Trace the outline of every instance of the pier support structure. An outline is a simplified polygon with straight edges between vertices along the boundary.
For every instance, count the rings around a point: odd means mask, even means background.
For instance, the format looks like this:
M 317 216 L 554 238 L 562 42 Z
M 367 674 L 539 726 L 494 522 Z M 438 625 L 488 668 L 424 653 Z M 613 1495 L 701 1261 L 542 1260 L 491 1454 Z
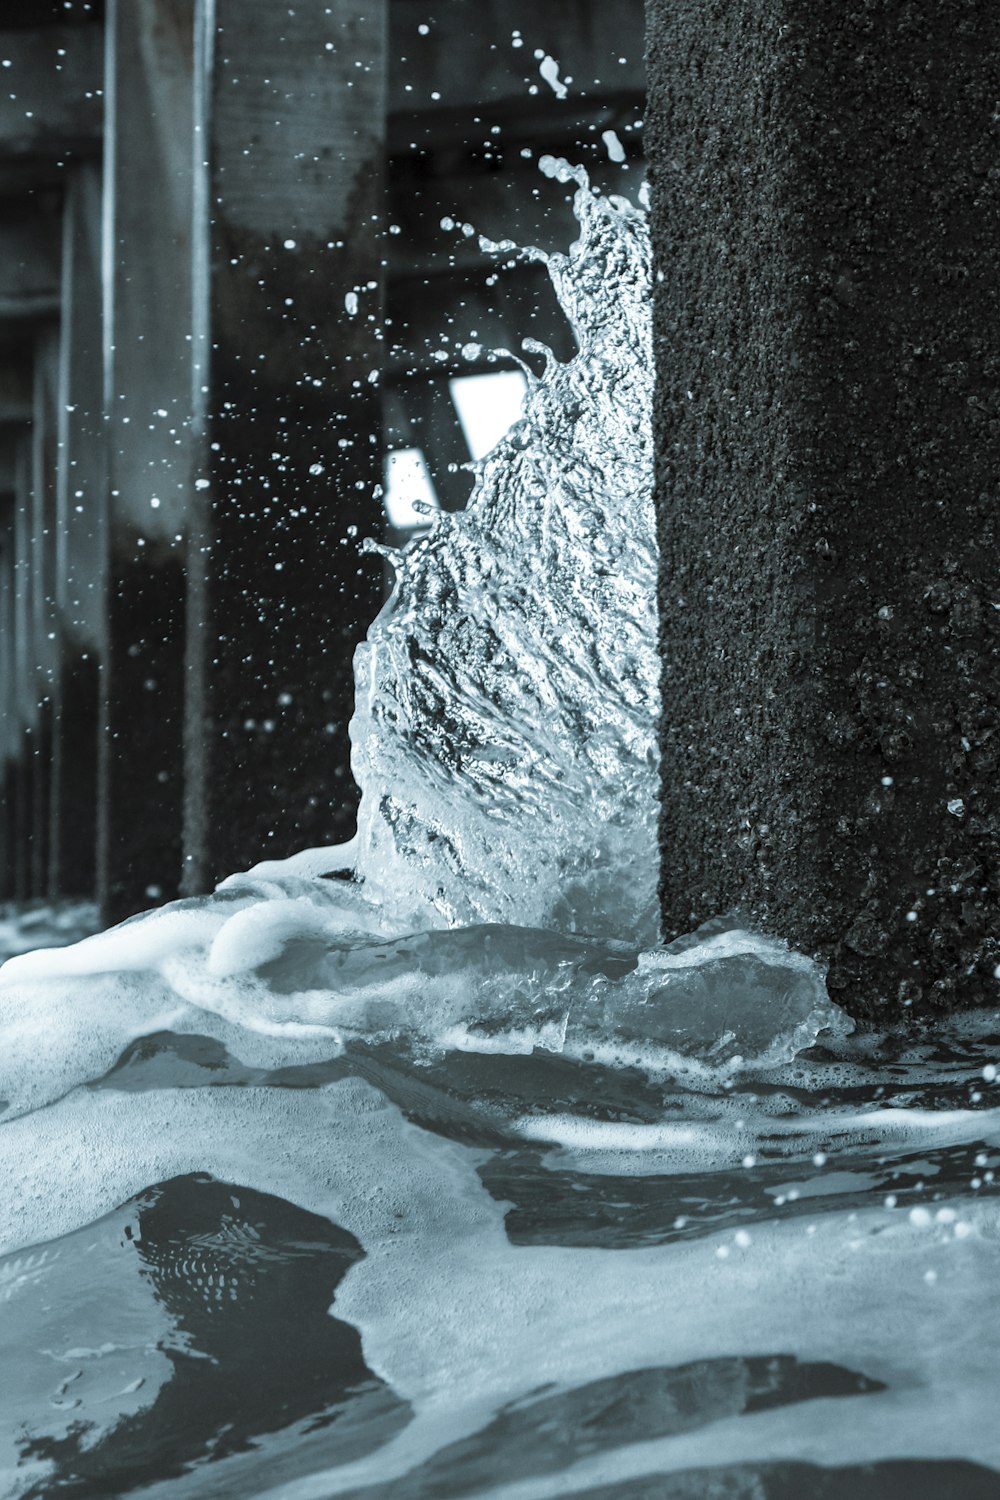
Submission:
M 472 487 L 465 465 L 484 439 L 459 419 L 454 378 L 517 370 L 513 351 L 528 332 L 568 359 L 574 347 L 541 266 L 489 254 L 475 234 L 561 250 L 576 232 L 569 188 L 538 179 L 538 156 L 581 158 L 604 189 L 637 186 L 641 160 L 643 0 L 621 0 L 613 13 L 595 0 L 480 0 L 473 15 L 455 0 L 426 16 L 408 0 L 333 0 L 320 6 L 278 6 L 257 0 L 7 0 L 0 23 L 5 86 L 0 115 L 0 902 L 98 896 L 106 922 L 178 895 L 206 892 L 221 875 L 304 846 L 338 841 L 352 832 L 356 794 L 348 769 L 353 650 L 381 604 L 391 570 L 360 554 L 365 535 L 407 542 L 420 529 L 410 497 L 461 510 Z M 409 497 L 389 455 L 411 448 L 424 458 L 430 486 Z
M 183 891 L 198 892 L 236 868 L 350 835 L 354 808 L 348 761 L 352 645 L 379 606 L 381 570 L 359 557 L 359 538 L 379 530 L 379 365 L 385 50 L 385 3 L 289 9 L 245 0 L 117 0 L 107 12 L 111 94 L 106 127 L 105 194 L 114 228 L 106 334 L 111 451 L 109 625 L 105 704 L 103 910 L 113 919 Z M 162 234 L 152 242 L 145 227 L 158 219 Z
M 997 568 L 1000 495 L 1000 61 L 1000 14 L 969 0 L 793 5 L 784 0 L 650 0 L 648 15 L 649 108 L 647 124 L 658 279 L 656 298 L 658 505 L 662 554 L 663 756 L 662 911 L 668 937 L 728 911 L 830 962 L 830 993 L 857 1015 L 881 1020 L 996 1000 L 1000 934 L 1000 597 Z
M 200 0 L 202 51 L 195 73 L 202 81 L 193 128 L 208 145 L 198 178 L 206 222 L 196 203 L 195 306 L 194 433 L 201 443 L 189 551 L 188 720 L 184 890 L 200 891 L 232 871 L 306 847 L 340 842 L 354 833 L 357 794 L 349 772 L 348 722 L 353 711 L 353 650 L 382 603 L 382 565 L 360 552 L 362 538 L 380 535 L 382 461 L 380 375 L 383 361 L 387 0 L 333 0 L 325 6 L 277 7 L 267 0 Z

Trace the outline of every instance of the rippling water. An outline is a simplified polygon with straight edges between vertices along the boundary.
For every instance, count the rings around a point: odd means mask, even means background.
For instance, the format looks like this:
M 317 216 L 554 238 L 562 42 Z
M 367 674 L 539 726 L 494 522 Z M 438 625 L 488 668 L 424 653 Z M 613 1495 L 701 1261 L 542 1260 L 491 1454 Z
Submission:
M 554 271 L 580 335 L 581 356 L 533 387 L 524 424 L 482 469 L 470 518 L 451 518 L 400 562 L 400 589 L 361 653 L 354 743 L 364 799 L 357 842 L 256 872 L 71 947 L 14 958 L 0 980 L 0 1320 L 0 1490 L 10 1496 L 317 1497 L 724 1497 L 729 1500 L 999 1495 L 1000 1017 L 988 1008 L 925 1037 L 854 1035 L 809 960 L 720 922 L 664 949 L 652 930 L 655 679 L 649 516 L 647 249 L 641 213 L 580 193 L 581 243 Z M 351 864 L 353 879 L 315 879 L 317 871 Z
M 665 951 L 493 925 L 395 939 L 338 933 L 337 887 L 309 900 L 313 920 L 268 941 L 239 975 L 219 960 L 275 899 L 237 894 L 142 922 L 63 955 L 65 966 L 93 972 L 3 989 L 4 1196 L 0 1208 L 0 1298 L 5 1329 L 0 1468 L 10 1495 L 82 1494 L 467 1496 L 630 1495 L 996 1495 L 997 1438 L 1000 1111 L 992 1059 L 1000 1056 L 996 1017 L 980 1015 L 924 1041 L 852 1036 L 812 967 L 776 945 L 721 929 Z M 106 973 L 116 944 L 135 968 Z

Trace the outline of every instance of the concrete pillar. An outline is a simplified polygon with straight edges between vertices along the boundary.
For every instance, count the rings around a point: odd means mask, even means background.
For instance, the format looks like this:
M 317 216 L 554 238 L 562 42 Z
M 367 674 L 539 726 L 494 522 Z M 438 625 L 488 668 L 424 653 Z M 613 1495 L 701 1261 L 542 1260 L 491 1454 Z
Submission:
M 196 358 L 202 359 L 196 418 L 205 439 L 189 570 L 191 589 L 184 889 L 198 890 L 257 859 L 347 837 L 353 832 L 355 804 L 346 731 L 353 704 L 352 652 L 380 604 L 380 567 L 359 555 L 358 540 L 379 531 L 381 327 L 386 0 L 341 0 L 322 6 L 275 7 L 269 0 L 219 0 L 203 7 L 195 138 L 206 142 L 200 187 L 209 221 L 203 272 L 197 259 Z
M 108 447 L 108 511 L 107 654 L 102 673 L 100 899 L 105 920 L 116 920 L 177 894 L 182 860 L 183 726 L 187 530 L 197 462 L 191 430 L 193 153 L 191 136 L 195 0 L 111 0 L 106 11 L 104 210 L 104 391 Z
M 378 606 L 380 569 L 359 558 L 358 540 L 378 529 L 380 464 L 378 389 L 382 314 L 381 229 L 385 1 L 290 8 L 247 0 L 119 0 L 108 7 L 108 142 L 105 168 L 106 220 L 111 226 L 106 283 L 110 488 L 109 664 L 106 695 L 103 910 L 112 919 L 182 890 L 193 893 L 257 859 L 348 836 L 355 811 L 346 728 L 352 705 L 351 652 Z
M 55 497 L 55 561 L 54 602 L 57 637 L 53 679 L 52 815 L 50 821 L 49 882 L 53 895 L 93 896 L 96 889 L 98 771 L 99 667 L 104 653 L 107 539 L 104 524 L 107 483 L 107 449 L 102 399 L 101 248 L 101 191 L 99 167 L 89 164 L 78 169 L 69 183 L 65 200 L 57 416 L 58 450 Z
M 973 0 L 916 0 L 907 6 L 747 0 L 649 0 L 649 129 L 656 258 L 657 430 L 663 663 L 663 915 L 668 936 L 729 910 L 831 961 L 830 992 L 858 1015 L 879 1019 L 995 1000 L 1000 945 L 1000 596 L 997 592 L 1000 366 L 994 333 L 1000 308 L 1000 197 L 997 186 L 1000 13 Z

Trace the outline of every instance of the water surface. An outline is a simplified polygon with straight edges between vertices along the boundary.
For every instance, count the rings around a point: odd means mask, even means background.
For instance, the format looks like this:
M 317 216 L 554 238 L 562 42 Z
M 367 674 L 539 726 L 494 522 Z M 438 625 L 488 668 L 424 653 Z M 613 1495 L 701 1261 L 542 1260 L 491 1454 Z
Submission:
M 471 505 L 396 559 L 398 587 L 358 656 L 353 762 L 363 796 L 356 840 L 231 878 L 213 896 L 179 903 L 58 951 L 24 952 L 72 935 L 70 920 L 0 925 L 11 960 L 0 975 L 0 1492 L 7 1496 L 125 1496 L 543 1500 L 545 1496 L 954 1498 L 1000 1495 L 1000 1200 L 1000 1023 L 995 1002 L 928 1037 L 854 1036 L 809 960 L 721 922 L 666 949 L 656 945 L 656 674 L 650 432 L 649 255 L 644 216 L 628 202 L 591 196 L 579 176 L 580 242 L 548 266 L 578 338 L 577 359 L 531 379 L 524 418 L 479 469 Z

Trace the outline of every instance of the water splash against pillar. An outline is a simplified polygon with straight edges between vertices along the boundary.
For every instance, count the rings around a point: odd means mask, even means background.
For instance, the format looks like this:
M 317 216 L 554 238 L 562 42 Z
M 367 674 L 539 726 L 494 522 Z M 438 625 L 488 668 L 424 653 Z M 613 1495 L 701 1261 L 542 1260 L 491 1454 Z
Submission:
M 396 588 L 357 653 L 352 766 L 362 791 L 356 869 L 368 895 L 411 927 L 485 921 L 551 926 L 648 940 L 655 936 L 657 658 L 651 427 L 650 251 L 645 215 L 625 199 L 592 194 L 582 171 L 548 158 L 548 174 L 579 183 L 574 206 L 582 233 L 567 255 L 543 256 L 557 296 L 575 332 L 579 353 L 565 365 L 548 356 L 541 378 L 530 373 L 522 417 L 492 453 L 475 467 L 475 486 L 466 512 L 437 516 L 430 533 L 398 554 Z

